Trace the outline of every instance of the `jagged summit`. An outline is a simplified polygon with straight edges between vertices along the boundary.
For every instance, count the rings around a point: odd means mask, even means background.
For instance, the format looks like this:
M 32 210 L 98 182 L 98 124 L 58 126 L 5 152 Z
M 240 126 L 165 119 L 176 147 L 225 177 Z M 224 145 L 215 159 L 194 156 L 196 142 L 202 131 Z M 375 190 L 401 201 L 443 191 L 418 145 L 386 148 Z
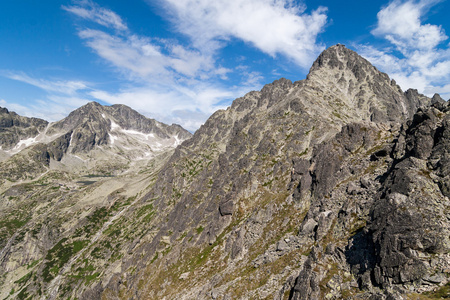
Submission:
M 111 146 L 120 142 L 119 137 L 132 136 L 145 142 L 150 146 L 157 148 L 162 147 L 170 140 L 170 144 L 175 144 L 190 137 L 190 133 L 179 126 L 173 125 L 167 125 L 152 119 L 147 118 L 136 111 L 125 105 L 104 106 L 96 102 L 91 102 L 70 113 L 67 117 L 60 121 L 51 124 L 47 131 L 47 135 L 54 135 L 60 132 L 70 133 L 70 151 L 74 153 L 90 151 L 97 146 L 107 145 Z M 150 141 L 153 137 L 154 141 Z
M 357 73 L 357 69 L 353 70 L 356 65 L 362 66 L 366 66 L 368 68 L 372 68 L 374 72 L 377 72 L 376 68 L 368 61 L 362 57 L 356 52 L 352 50 L 345 47 L 345 45 L 340 44 L 336 44 L 326 49 L 320 54 L 311 67 L 309 73 L 311 73 L 321 68 L 338 68 L 341 70 L 347 68 Z M 360 79 L 364 79 L 361 75 L 356 77 Z
M 135 130 L 144 133 L 152 133 L 161 138 L 167 138 L 172 135 L 177 134 L 183 139 L 189 138 L 191 134 L 178 125 L 174 124 L 169 126 L 153 119 L 149 119 L 127 106 L 122 104 L 118 104 L 110 106 L 104 106 L 96 102 L 89 102 L 89 103 L 77 109 L 69 114 L 69 116 L 58 122 L 54 123 L 50 126 L 50 132 L 54 129 L 72 130 L 78 126 L 85 126 L 84 123 L 88 123 L 92 125 L 94 123 L 98 124 L 97 130 L 112 130 L 118 126 L 126 130 Z
M 324 100 L 332 98 L 335 99 L 327 104 L 344 106 L 344 114 L 347 109 L 348 114 L 359 115 L 361 119 L 370 120 L 378 122 L 396 122 L 403 120 L 412 116 L 418 107 L 430 104 L 430 99 L 416 92 L 418 90 L 409 90 L 404 93 L 394 80 L 391 80 L 387 74 L 381 72 L 362 56 L 340 44 L 330 47 L 322 52 L 313 64 L 307 77 L 306 84 L 315 89 L 318 89 L 327 94 Z
M 110 164 L 118 164 L 122 165 L 132 161 L 143 159 L 149 159 L 158 154 L 175 148 L 183 141 L 191 137 L 190 133 L 178 125 L 167 125 L 153 119 L 149 119 L 127 106 L 123 105 L 104 106 L 96 102 L 91 102 L 70 113 L 67 117 L 60 121 L 51 123 L 42 120 L 25 118 L 10 113 L 5 108 L 0 113 L 0 123 L 5 127 L 0 133 L 0 160 L 10 157 L 31 146 L 39 148 L 38 152 L 43 153 L 42 157 L 48 157 L 44 165 L 48 165 L 51 160 L 59 163 L 53 163 L 53 167 L 64 168 L 95 166 L 104 160 Z M 90 164 L 89 161 L 96 161 Z

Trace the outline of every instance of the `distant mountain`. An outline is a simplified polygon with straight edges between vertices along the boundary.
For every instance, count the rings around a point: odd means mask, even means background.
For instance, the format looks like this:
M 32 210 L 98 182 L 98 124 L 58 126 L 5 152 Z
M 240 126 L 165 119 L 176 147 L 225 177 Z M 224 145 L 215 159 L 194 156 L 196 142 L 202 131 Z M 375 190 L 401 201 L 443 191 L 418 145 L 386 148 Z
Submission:
M 69 116 L 60 121 L 51 123 L 38 119 L 21 117 L 14 113 L 9 113 L 6 109 L 2 109 L 2 125 L 1 156 L 5 161 L 1 163 L 3 166 L 0 172 L 4 179 L 15 180 L 33 177 L 50 169 L 56 169 L 89 173 L 93 172 L 102 174 L 122 172 L 127 165 L 143 159 L 147 160 L 166 151 L 173 149 L 183 141 L 191 137 L 190 133 L 178 125 L 167 125 L 146 117 L 124 105 L 103 106 L 95 102 L 91 102 L 69 114 Z M 39 157 L 38 161 L 33 157 Z
M 169 126 L 152 119 L 149 119 L 128 107 L 124 105 L 102 106 L 96 102 L 92 102 L 70 113 L 68 117 L 58 122 L 51 124 L 47 131 L 47 135 L 53 135 L 62 132 L 70 132 L 72 138 L 71 143 L 68 147 L 71 153 L 86 152 L 97 146 L 107 145 L 111 146 L 125 143 L 125 146 L 129 146 L 134 143 L 140 143 L 148 145 L 150 151 L 157 151 L 169 147 L 177 146 L 182 141 L 190 137 L 191 134 L 178 125 L 173 125 Z
M 391 79 L 353 51 L 341 44 L 326 49 L 314 63 L 306 79 L 297 82 L 281 79 L 236 99 L 228 109 L 216 111 L 192 137 L 184 136 L 178 127 L 166 127 L 139 117 L 124 106 L 103 107 L 93 102 L 74 112 L 62 121 L 48 125 L 42 133 L 49 141 L 23 150 L 6 161 L 13 167 L 13 161 L 49 161 L 48 170 L 31 179 L 0 184 L 0 225 L 0 282 L 1 298 L 82 299 L 413 299 L 417 298 L 436 299 L 448 294 L 450 273 L 450 184 L 450 105 L 437 94 L 431 99 L 412 89 L 405 92 Z M 154 152 L 142 163 L 131 164 L 132 157 L 142 157 L 142 144 Z M 159 144 L 173 147 L 178 143 L 176 137 L 185 141 L 173 150 L 157 152 Z M 34 165 L 19 170 L 28 174 Z M 108 162 L 112 165 L 102 170 L 100 166 Z M 39 146 L 49 153 L 42 157 Z M 82 166 L 91 173 L 77 171 Z
M 8 111 L 8 109 L 0 107 L 0 150 L 10 150 L 14 147 L 20 147 L 24 144 L 29 140 L 31 140 L 44 130 L 48 123 L 47 121 L 41 119 L 33 118 L 29 118 L 17 115 L 16 113 Z M 18 143 L 22 140 L 22 144 Z

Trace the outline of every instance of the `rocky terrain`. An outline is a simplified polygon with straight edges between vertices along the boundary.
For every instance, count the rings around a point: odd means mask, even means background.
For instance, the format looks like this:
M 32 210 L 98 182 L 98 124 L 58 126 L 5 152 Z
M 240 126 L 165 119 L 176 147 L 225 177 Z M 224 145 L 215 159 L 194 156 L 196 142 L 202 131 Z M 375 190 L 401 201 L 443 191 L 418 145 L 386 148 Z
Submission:
M 72 113 L 61 121 L 49 124 L 43 120 L 20 117 L 3 109 L 6 112 L 0 121 L 4 126 L 0 128 L 0 137 L 8 142 L 1 146 L 4 160 L 0 173 L 3 180 L 14 182 L 20 179 L 31 179 L 49 169 L 55 169 L 83 174 L 99 174 L 108 175 L 120 173 L 127 169 L 136 161 L 147 160 L 161 153 L 174 148 L 184 140 L 192 135 L 178 125 L 168 126 L 152 119 L 146 118 L 125 105 L 102 106 L 94 101 L 72 112 Z M 13 121 L 13 126 L 9 119 L 20 121 Z
M 2 110 L 0 137 L 14 136 L 15 140 L 1 145 L 6 158 L 0 163 L 3 183 L 0 187 L 0 299 L 439 299 L 450 296 L 450 105 L 437 94 L 431 99 L 413 90 L 403 92 L 396 83 L 357 54 L 340 44 L 324 51 L 314 63 L 306 79 L 297 82 L 281 79 L 235 100 L 228 109 L 215 112 L 192 137 L 183 129 L 146 119 L 124 106 L 104 107 L 92 102 L 59 122 L 48 124 L 44 121 L 23 119 L 16 131 L 7 117 L 8 111 Z

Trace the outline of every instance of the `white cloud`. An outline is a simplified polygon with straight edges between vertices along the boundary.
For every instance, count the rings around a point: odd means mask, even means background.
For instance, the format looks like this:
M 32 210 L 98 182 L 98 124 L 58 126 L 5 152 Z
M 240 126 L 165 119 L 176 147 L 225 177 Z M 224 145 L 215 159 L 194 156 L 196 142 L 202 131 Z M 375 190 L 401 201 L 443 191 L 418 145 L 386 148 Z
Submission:
M 8 78 L 26 83 L 32 85 L 41 89 L 48 92 L 53 92 L 70 95 L 76 94 L 78 91 L 88 89 L 88 87 L 85 82 L 81 81 L 59 80 L 49 80 L 34 78 L 22 72 L 3 71 L 2 75 Z
M 189 36 L 196 47 L 212 53 L 222 46 L 224 42 L 232 38 L 236 38 L 248 43 L 262 51 L 274 57 L 279 53 L 291 59 L 301 67 L 308 68 L 317 54 L 325 47 L 316 43 L 317 35 L 322 32 L 327 21 L 326 9 L 321 7 L 309 14 L 305 13 L 306 7 L 295 3 L 293 0 L 218 0 L 214 1 L 206 0 L 162 0 L 164 7 L 168 11 L 177 30 Z
M 0 105 L 4 105 L 10 110 L 14 111 L 23 116 L 42 118 L 48 121 L 57 121 L 67 116 L 71 111 L 93 100 L 86 93 L 92 90 L 89 83 L 81 81 L 62 80 L 58 79 L 52 80 L 33 77 L 23 72 L 1 71 L 0 75 L 15 80 L 37 87 L 46 92 L 45 96 L 35 99 L 29 101 L 25 107 L 12 99 L 0 101 Z
M 96 52 L 101 57 L 122 71 L 126 71 L 130 75 L 136 78 L 147 79 L 151 76 L 154 81 L 156 76 L 159 76 L 158 81 L 165 81 L 181 77 L 196 77 L 207 73 L 216 74 L 223 74 L 225 69 L 221 68 L 215 70 L 214 61 L 211 56 L 205 56 L 198 51 L 165 41 L 162 43 L 156 40 L 131 34 L 122 36 L 114 35 L 97 30 L 87 29 L 79 31 L 80 38 L 86 40 L 86 44 Z
M 428 11 L 429 7 L 439 2 L 435 0 L 407 1 L 394 0 L 377 14 L 378 20 L 378 25 L 372 32 L 373 35 L 384 37 L 397 46 L 400 51 L 404 52 L 408 52 L 409 48 L 427 50 L 435 48 L 438 44 L 447 39 L 447 37 L 440 26 L 428 24 L 421 24 L 420 18 Z
M 89 102 L 88 100 L 76 99 L 68 97 L 69 98 L 60 98 L 58 102 L 53 101 L 48 99 L 44 99 L 38 100 L 31 104 L 29 103 L 25 106 L 18 103 L 14 101 L 7 101 L 3 99 L 0 100 L 0 106 L 7 107 L 9 111 L 13 111 L 23 116 L 40 118 L 51 122 L 60 120 L 66 117 L 70 112 L 79 107 Z
M 219 0 L 215 1 L 197 0 L 161 0 L 162 6 L 168 10 L 175 29 L 189 37 L 190 44 L 183 44 L 177 41 L 137 35 L 130 30 L 124 20 L 114 12 L 100 6 L 89 0 L 79 0 L 68 6 L 61 6 L 64 10 L 80 18 L 82 22 L 77 27 L 78 36 L 97 55 L 105 62 L 114 68 L 122 79 L 122 83 L 114 90 L 95 89 L 93 84 L 87 82 L 41 79 L 33 78 L 23 73 L 12 73 L 7 77 L 39 87 L 47 92 L 46 99 L 38 100 L 32 107 L 35 116 L 44 116 L 48 119 L 62 118 L 72 110 L 92 100 L 110 104 L 125 104 L 148 116 L 167 123 L 178 123 L 189 130 L 194 131 L 215 111 L 251 90 L 260 89 L 264 78 L 262 74 L 243 65 L 230 68 L 226 57 L 218 60 L 221 49 L 234 39 L 240 40 L 271 56 L 283 55 L 300 67 L 308 68 L 317 55 L 324 47 L 316 42 L 317 35 L 322 31 L 327 21 L 326 11 L 323 7 L 306 14 L 306 7 L 291 0 Z M 231 86 L 230 79 L 240 81 L 239 86 Z M 28 115 L 29 110 L 18 107 L 23 114 Z M 92 26 L 98 24 L 104 27 Z
M 228 80 L 228 75 L 237 71 L 217 64 L 215 57 L 217 56 L 216 49 L 194 46 L 184 46 L 173 40 L 159 39 L 135 35 L 130 30 L 112 33 L 96 29 L 79 27 L 78 35 L 94 52 L 112 66 L 128 80 L 127 84 L 121 87 L 116 91 L 94 90 L 89 93 L 87 97 L 111 104 L 121 103 L 129 106 L 148 116 L 170 123 L 175 122 L 192 131 L 198 128 L 214 111 L 224 107 L 220 104 L 224 101 L 230 101 L 252 88 L 259 88 L 262 77 L 257 72 L 238 72 L 244 82 L 241 87 L 225 88 L 221 80 Z M 66 10 L 79 15 L 79 11 Z M 97 10 L 101 8 L 92 4 Z
M 431 7 L 441 1 L 435 0 L 422 0 L 418 1 L 412 0 L 394 0 L 377 14 L 378 20 L 376 28 L 372 31 L 372 35 L 387 39 L 394 47 L 379 50 L 372 46 L 358 46 L 360 53 L 382 70 L 390 74 L 404 90 L 414 88 L 430 96 L 439 91 L 445 97 L 450 96 L 449 89 L 445 87 L 450 78 L 450 50 L 447 45 L 442 45 L 448 38 L 441 26 L 421 23 L 423 18 Z M 395 54 L 396 51 L 400 52 L 401 56 Z
M 200 82 L 193 86 L 188 86 L 176 85 L 165 88 L 154 86 L 153 87 L 147 86 L 139 88 L 134 87 L 114 93 L 99 90 L 91 92 L 91 96 L 94 98 L 110 104 L 120 103 L 130 106 L 145 115 L 167 123 L 176 123 L 191 131 L 195 131 L 216 110 L 225 108 L 221 103 L 222 101 L 236 98 L 242 95 L 249 90 L 249 87 L 245 87 L 226 89 Z
M 90 20 L 99 24 L 107 27 L 112 28 L 123 31 L 128 29 L 126 25 L 121 18 L 121 17 L 112 11 L 101 7 L 89 0 L 80 0 L 78 1 L 74 1 L 76 5 L 68 6 L 62 6 L 63 9 L 84 19 Z

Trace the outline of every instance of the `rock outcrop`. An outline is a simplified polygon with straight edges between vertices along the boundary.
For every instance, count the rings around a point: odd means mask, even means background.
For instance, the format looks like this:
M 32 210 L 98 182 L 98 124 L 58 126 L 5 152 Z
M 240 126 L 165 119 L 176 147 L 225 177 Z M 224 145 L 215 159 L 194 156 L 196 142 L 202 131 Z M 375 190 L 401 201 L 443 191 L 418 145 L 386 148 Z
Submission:
M 16 113 L 8 111 L 8 109 L 0 107 L 0 150 L 9 150 L 15 147 L 22 140 L 32 139 L 45 129 L 48 123 L 47 121 L 41 119 L 35 118 L 29 118 L 17 115 Z

